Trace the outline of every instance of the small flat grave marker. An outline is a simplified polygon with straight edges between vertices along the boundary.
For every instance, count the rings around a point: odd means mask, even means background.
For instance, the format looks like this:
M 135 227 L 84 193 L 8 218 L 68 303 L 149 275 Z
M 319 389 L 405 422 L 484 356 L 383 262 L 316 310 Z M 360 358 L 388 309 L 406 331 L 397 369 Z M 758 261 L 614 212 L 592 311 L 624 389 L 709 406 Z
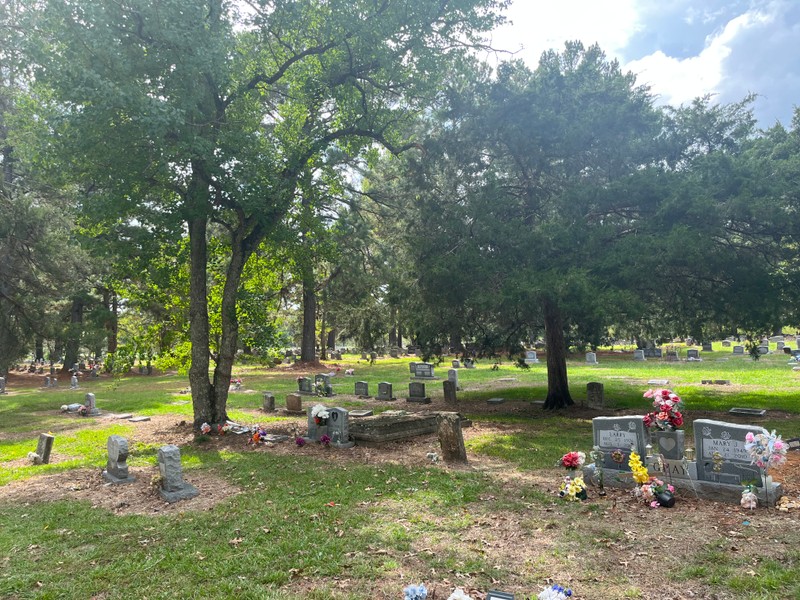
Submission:
M 129 422 L 137 423 L 138 422 L 146 422 L 151 420 L 152 419 L 148 416 L 139 416 L 137 417 L 133 417 L 129 419 L 128 418 Z
M 647 384 L 650 385 L 665 386 L 670 384 L 669 380 L 663 379 L 651 379 L 653 380 L 648 380 Z
M 503 398 L 498 398 L 491 398 L 486 400 L 487 404 L 494 405 L 498 405 L 504 403 L 506 400 Z
M 753 416 L 764 416 L 768 412 L 764 409 L 742 408 L 738 407 L 734 407 L 727 411 L 731 414 L 735 414 Z
M 353 418 L 359 418 L 364 417 L 373 416 L 373 411 L 371 410 L 352 410 L 354 411 L 350 411 L 349 416 Z

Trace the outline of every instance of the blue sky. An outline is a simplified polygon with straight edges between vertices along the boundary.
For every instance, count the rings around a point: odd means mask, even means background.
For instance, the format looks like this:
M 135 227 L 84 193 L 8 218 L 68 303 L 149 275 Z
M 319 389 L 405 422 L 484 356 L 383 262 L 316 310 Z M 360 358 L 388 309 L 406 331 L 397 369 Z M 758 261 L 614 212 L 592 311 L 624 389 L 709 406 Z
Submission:
M 506 14 L 513 23 L 495 32 L 492 46 L 513 52 L 534 68 L 543 51 L 552 48 L 560 50 L 566 40 L 582 40 L 586 46 L 598 42 L 610 58 L 617 58 L 624 69 L 635 73 L 639 83 L 649 85 L 658 102 L 677 106 L 691 101 L 695 97 L 711 93 L 718 102 L 736 102 L 751 92 L 759 94 L 753 109 L 761 127 L 770 127 L 778 121 L 789 127 L 795 105 L 800 105 L 800 0 L 515 0 Z

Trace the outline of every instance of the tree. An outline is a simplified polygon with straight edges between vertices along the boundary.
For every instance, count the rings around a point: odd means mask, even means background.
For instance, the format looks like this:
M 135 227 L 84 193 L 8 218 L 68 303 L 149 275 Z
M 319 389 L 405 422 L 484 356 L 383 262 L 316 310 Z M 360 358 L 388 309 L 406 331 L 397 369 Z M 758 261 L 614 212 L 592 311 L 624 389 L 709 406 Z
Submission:
M 225 421 L 229 380 L 238 340 L 237 294 L 245 264 L 259 245 L 281 222 L 294 201 L 300 180 L 315 168 L 333 145 L 354 156 L 376 141 L 395 151 L 402 150 L 401 125 L 411 112 L 419 109 L 436 89 L 437 74 L 447 70 L 446 61 L 476 40 L 474 32 L 489 30 L 497 21 L 491 10 L 507 3 L 493 0 L 456 0 L 434 3 L 423 0 L 402 3 L 361 0 L 249 2 L 246 11 L 221 0 L 166 3 L 137 0 L 86 2 L 49 0 L 31 23 L 29 54 L 37 66 L 36 84 L 51 94 L 60 113 L 49 121 L 54 133 L 52 146 L 63 160 L 69 159 L 74 176 L 94 191 L 93 204 L 112 204 L 120 219 L 143 219 L 148 209 L 184 222 L 190 243 L 190 333 L 193 353 L 189 376 L 192 389 L 195 425 Z M 218 351 L 211 356 L 208 293 L 209 237 L 221 239 L 228 252 L 219 311 L 221 332 Z M 209 381 L 211 359 L 216 363 Z

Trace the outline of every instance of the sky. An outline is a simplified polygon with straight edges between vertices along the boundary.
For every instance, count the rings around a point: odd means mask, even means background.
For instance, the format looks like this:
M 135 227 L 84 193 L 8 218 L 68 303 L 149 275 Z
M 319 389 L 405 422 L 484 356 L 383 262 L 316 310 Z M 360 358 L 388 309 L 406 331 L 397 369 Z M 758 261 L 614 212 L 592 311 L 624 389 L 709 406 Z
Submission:
M 550 49 L 562 50 L 566 40 L 580 40 L 587 46 L 597 42 L 608 57 L 617 59 L 625 70 L 637 74 L 637 83 L 649 85 L 658 103 L 676 106 L 689 103 L 695 97 L 710 94 L 720 103 L 737 102 L 751 92 L 758 95 L 753 107 L 760 127 L 769 128 L 779 121 L 789 128 L 795 104 L 800 106 L 800 0 L 514 0 L 506 15 L 513 24 L 505 25 L 493 33 L 492 46 L 512 52 L 534 69 L 543 51 Z

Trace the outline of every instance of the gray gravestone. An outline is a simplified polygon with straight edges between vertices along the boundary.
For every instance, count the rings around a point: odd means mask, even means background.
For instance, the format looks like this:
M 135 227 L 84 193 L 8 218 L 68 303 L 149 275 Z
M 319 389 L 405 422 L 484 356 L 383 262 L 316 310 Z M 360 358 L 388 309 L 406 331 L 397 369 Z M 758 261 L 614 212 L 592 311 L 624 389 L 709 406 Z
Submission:
M 0 394 L 6 394 L 6 381 L 5 377 L 0 377 Z
M 732 349 L 732 353 L 736 355 L 744 355 L 744 346 L 740 345 L 734 345 Z
M 475 368 L 474 359 L 470 358 L 465 358 L 463 362 L 464 362 L 464 367 L 468 369 L 473 369 Z
M 392 384 L 388 382 L 380 382 L 378 385 L 378 391 L 377 400 L 393 401 L 397 399 L 393 396 L 393 391 Z
M 411 375 L 415 375 L 417 362 L 412 361 L 410 362 L 409 363 L 409 371 Z
M 355 384 L 355 395 L 356 395 L 362 398 L 369 398 L 369 389 L 368 382 L 364 381 L 356 381 Z
M 406 402 L 413 402 L 426 404 L 431 402 L 430 397 L 426 397 L 425 384 L 421 382 L 411 382 L 409 385 L 409 395 Z
M 390 349 L 389 353 L 391 358 L 399 358 L 399 350 L 396 348 L 394 347 Z
M 763 487 L 763 481 L 760 470 L 751 463 L 751 458 L 745 447 L 745 437 L 748 432 L 769 434 L 766 430 L 759 426 L 736 424 L 707 419 L 698 419 L 693 422 L 698 480 L 734 485 L 740 485 L 744 482 L 755 481 L 758 487 Z
M 88 415 L 99 415 L 100 413 L 99 409 L 97 409 L 96 404 L 95 395 L 92 393 L 87 393 L 85 396 L 85 405 L 88 409 Z
M 662 358 L 663 354 L 663 352 L 661 348 L 654 348 L 653 350 L 653 354 L 655 358 Z
M 699 351 L 696 349 L 688 349 L 687 352 L 687 359 L 691 360 L 695 360 L 699 359 Z
M 764 345 L 758 346 L 758 350 L 759 354 L 764 355 L 769 354 L 769 347 Z
M 321 383 L 327 388 L 331 385 L 331 378 L 329 374 L 319 374 L 315 375 L 314 381 L 315 385 Z
M 731 341 L 727 340 L 723 340 L 721 345 L 723 346 L 721 347 L 731 347 Z
M 684 444 L 685 433 L 683 430 L 667 431 L 662 431 L 656 430 L 651 432 L 651 438 L 655 447 L 665 460 L 678 461 L 683 459 L 685 443 Z
M 262 408 L 264 412 L 275 412 L 275 397 L 273 393 L 269 392 L 264 392 L 263 397 L 263 401 Z
M 593 365 L 594 365 L 598 364 L 597 360 L 596 353 L 592 352 L 588 352 L 587 354 L 586 352 L 586 364 Z
M 539 359 L 535 350 L 529 350 L 525 352 L 524 364 L 535 364 L 539 363 Z
M 374 351 L 370 353 L 370 361 L 373 362 L 377 360 L 378 356 L 378 354 Z
M 183 479 L 180 453 L 180 449 L 174 445 L 165 445 L 157 451 L 159 469 L 161 478 L 160 494 L 169 504 L 180 500 L 192 498 L 198 495 L 199 491 L 193 486 Z
M 127 463 L 127 459 L 129 454 L 129 447 L 127 439 L 118 435 L 110 435 L 107 442 L 108 458 L 106 470 L 103 473 L 104 478 L 114 484 L 122 484 L 134 482 L 135 478 L 129 474 Z
M 50 457 L 54 441 L 54 435 L 42 433 L 39 437 L 37 445 L 36 455 L 38 456 L 37 463 L 42 464 L 49 464 Z
M 702 344 L 702 351 L 705 352 L 711 352 L 712 350 L 712 344 L 709 342 Z
M 778 336 L 774 336 L 769 338 L 768 341 L 772 343 L 784 342 L 784 337 L 781 335 Z
M 443 381 L 444 400 L 446 404 L 457 404 L 457 394 L 456 396 L 457 387 L 456 383 L 451 380 Z
M 44 383 L 43 387 L 49 388 L 50 386 L 50 377 L 48 376 L 44 378 Z M 1 385 L 0 387 L 3 387 L 4 389 L 4 385 Z M 2 393 L 3 389 L 0 393 Z
M 645 353 L 643 349 L 636 349 L 638 350 L 634 350 L 634 352 L 633 357 L 635 361 L 642 361 L 646 360 L 645 355 Z
M 368 358 L 366 352 L 362 352 L 361 355 L 361 360 L 367 360 Z
M 71 376 L 70 389 L 73 390 L 78 389 L 78 380 L 76 375 Z
M 455 369 L 449 369 L 448 372 L 448 381 L 452 382 L 455 386 L 456 390 L 460 389 L 458 383 L 458 371 Z
M 609 469 L 621 471 L 629 471 L 628 460 L 632 446 L 644 462 L 646 454 L 647 437 L 642 416 L 625 416 L 621 417 L 595 417 L 592 421 L 594 445 L 599 447 L 604 452 L 604 469 Z M 612 455 L 616 450 L 620 450 L 624 456 L 622 462 L 616 462 Z
M 460 368 L 460 361 L 458 360 L 452 360 L 451 364 L 452 366 L 452 368 L 456 369 Z
M 303 412 L 302 405 L 302 397 L 298 394 L 288 394 L 286 400 L 286 408 L 287 412 L 295 413 L 299 413 Z
M 328 435 L 328 418 L 322 419 L 321 418 L 319 424 L 312 415 L 313 407 L 309 406 L 306 410 L 307 416 L 307 439 L 314 441 L 319 441 L 322 435 Z M 330 413 L 330 408 L 325 410 Z
M 328 434 L 331 439 L 331 445 L 342 448 L 349 448 L 355 445 L 350 439 L 348 418 L 349 414 L 347 410 L 342 408 L 337 407 L 328 409 L 329 414 L 328 423 Z
M 298 379 L 298 393 L 303 394 L 309 395 L 314 393 L 313 388 L 313 384 L 311 379 L 307 377 L 302 377 Z
M 776 348 L 778 351 L 782 351 L 786 345 L 785 346 L 785 342 L 781 341 L 780 341 L 776 343 Z
M 415 365 L 414 376 L 417 378 L 421 378 L 430 379 L 435 378 L 434 371 L 434 366 L 429 363 L 416 363 Z
M 589 382 L 587 385 L 587 402 L 589 406 L 604 406 L 604 384 L 597 382 Z

